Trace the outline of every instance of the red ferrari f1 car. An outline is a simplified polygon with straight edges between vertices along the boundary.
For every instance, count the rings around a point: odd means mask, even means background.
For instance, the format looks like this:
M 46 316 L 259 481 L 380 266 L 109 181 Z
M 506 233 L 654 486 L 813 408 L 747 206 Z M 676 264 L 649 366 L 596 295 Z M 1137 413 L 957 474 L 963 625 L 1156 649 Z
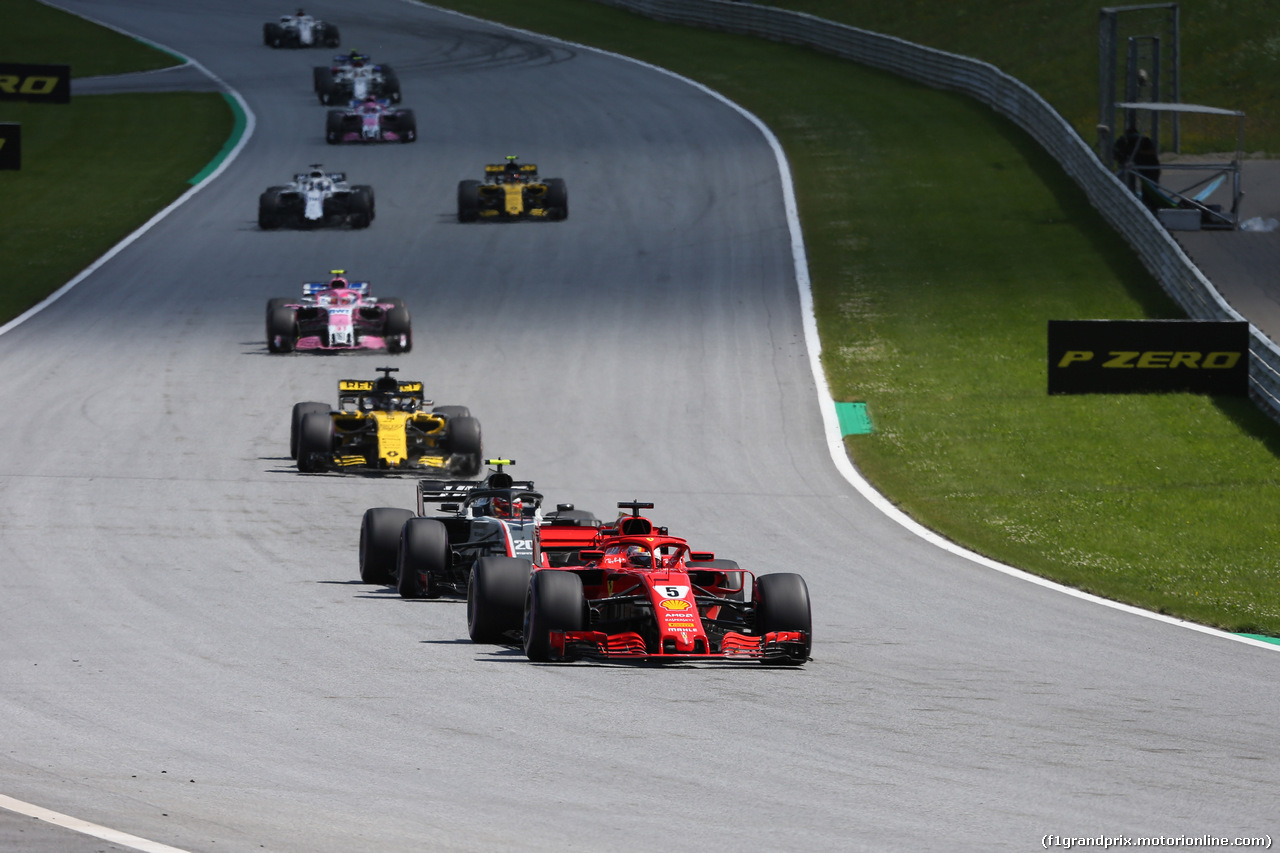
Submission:
M 617 506 L 632 512 L 612 527 L 589 531 L 543 524 L 538 533 L 539 542 L 534 563 L 513 560 L 475 565 L 468 585 L 468 629 L 474 642 L 501 642 L 519 635 L 528 659 L 535 661 L 571 660 L 580 658 L 661 662 L 716 659 L 749 659 L 777 665 L 801 665 L 809 660 L 812 639 L 811 610 L 806 582 L 796 573 L 776 573 L 754 576 L 729 560 L 717 560 L 713 553 L 692 551 L 687 542 L 636 514 L 653 503 L 623 502 Z M 747 577 L 752 577 L 750 599 L 746 598 Z

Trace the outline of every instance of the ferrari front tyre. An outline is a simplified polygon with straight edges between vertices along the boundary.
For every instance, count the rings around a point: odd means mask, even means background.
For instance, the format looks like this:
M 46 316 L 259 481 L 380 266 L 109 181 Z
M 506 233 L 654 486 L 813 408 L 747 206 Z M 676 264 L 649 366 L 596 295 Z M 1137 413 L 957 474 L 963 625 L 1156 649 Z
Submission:
M 802 647 L 782 658 L 766 658 L 765 663 L 788 665 L 800 665 L 808 660 L 811 647 L 812 622 L 810 601 L 807 585 L 800 575 L 792 573 L 774 573 L 757 577 L 753 594 L 755 606 L 755 633 L 762 637 L 768 633 L 780 631 L 803 632 L 805 639 Z
M 403 306 L 398 306 L 390 309 L 386 312 L 383 334 L 387 349 L 390 354 L 398 354 L 410 352 L 412 346 L 411 320 L 407 308 Z
M 476 180 L 464 180 L 459 182 L 457 195 L 458 209 L 458 218 L 460 222 L 470 222 L 475 221 L 479 218 L 480 208 L 480 199 L 479 192 L 480 182 Z
M 402 528 L 397 559 L 397 589 L 403 599 L 439 598 L 437 578 L 447 574 L 450 567 L 450 551 L 446 529 L 443 523 L 435 519 L 413 518 L 406 522 Z
M 547 190 L 544 201 L 548 218 L 558 220 L 566 219 L 568 214 L 567 186 L 564 180 L 560 178 L 546 179 Z
M 525 596 L 533 566 L 528 559 L 497 556 L 487 556 L 478 560 L 470 575 L 467 593 L 467 620 L 470 639 L 476 643 L 501 643 L 507 633 L 521 630 Z
M 330 413 L 330 408 L 328 404 L 319 402 L 301 402 L 295 404 L 292 411 L 290 441 L 290 454 L 291 458 L 297 459 L 301 424 L 305 415 L 315 413 Z
M 544 568 L 531 574 L 524 605 L 523 628 L 523 646 L 529 661 L 544 662 L 551 659 L 551 631 L 581 631 L 585 624 L 585 599 L 581 578 L 573 572 Z
M 392 584 L 396 578 L 394 574 L 402 529 L 405 523 L 415 516 L 413 512 L 400 508 L 380 507 L 366 510 L 362 519 L 359 544 L 359 567 L 360 577 L 363 582 L 373 584 Z
M 288 353 L 293 351 L 296 347 L 299 335 L 296 309 L 288 307 L 280 307 L 275 309 L 267 316 L 267 342 L 269 351 L 273 353 Z
M 297 466 L 300 472 L 312 473 L 326 471 L 335 443 L 335 432 L 332 418 L 328 412 L 305 414 L 301 420 L 299 432 L 297 454 Z

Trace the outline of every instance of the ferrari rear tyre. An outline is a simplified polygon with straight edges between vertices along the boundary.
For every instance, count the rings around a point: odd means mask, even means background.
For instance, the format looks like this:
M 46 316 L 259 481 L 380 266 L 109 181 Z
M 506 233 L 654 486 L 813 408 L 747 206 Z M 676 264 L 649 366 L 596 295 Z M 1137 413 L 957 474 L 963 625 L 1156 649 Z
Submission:
M 585 624 L 585 598 L 581 578 L 573 572 L 544 568 L 531 574 L 524 606 L 523 629 L 523 647 L 529 660 L 539 662 L 550 661 L 552 651 L 550 633 L 554 631 L 581 631 Z
M 508 633 L 521 631 L 525 597 L 533 567 L 530 560 L 498 556 L 487 556 L 478 560 L 470 575 L 467 594 L 467 620 L 470 639 L 476 643 L 502 643 Z
M 810 600 L 806 583 L 800 575 L 792 573 L 774 573 L 757 577 L 753 597 L 755 604 L 755 633 L 760 636 L 777 631 L 803 631 L 806 638 L 802 648 L 786 658 L 765 659 L 765 664 L 800 665 L 808 660 L 811 647 L 812 624 Z
M 458 186 L 458 218 L 460 222 L 473 222 L 479 218 L 480 208 L 479 192 L 480 182 L 476 180 L 462 180 Z
M 363 582 L 373 584 L 390 584 L 395 582 L 395 569 L 402 528 L 407 521 L 414 517 L 414 512 L 400 508 L 380 507 L 366 510 L 361 522 L 359 549 L 359 567 L 360 577 Z
M 557 220 L 567 219 L 568 207 L 567 186 L 564 180 L 560 178 L 546 179 L 547 189 L 545 204 L 547 212 L 547 218 Z
M 717 559 L 706 561 L 689 561 L 686 566 L 692 571 L 709 570 L 723 572 L 725 576 L 724 587 L 736 589 L 736 591 L 726 594 L 726 598 L 737 601 L 745 601 L 745 594 L 744 573 L 737 562 L 732 560 Z
M 440 594 L 436 579 L 447 574 L 450 567 L 450 551 L 446 528 L 440 521 L 434 519 L 414 518 L 406 522 L 402 529 L 397 558 L 397 589 L 402 598 L 410 599 L 429 598 L 438 598 Z
M 319 402 L 301 402 L 295 404 L 292 411 L 290 441 L 290 454 L 291 458 L 297 459 L 301 424 L 305 414 L 320 413 L 328 414 L 331 410 L 328 404 Z
M 296 347 L 299 335 L 296 310 L 289 307 L 281 307 L 274 309 L 267 317 L 267 342 L 269 351 L 273 353 L 288 353 L 293 351 Z
M 410 316 L 406 307 L 399 306 L 389 309 L 386 313 L 383 334 L 387 349 L 389 354 L 400 354 L 409 352 L 412 347 L 412 337 Z
M 297 452 L 297 466 L 300 471 L 308 473 L 322 472 L 327 469 L 329 457 L 333 450 L 335 437 L 333 420 L 328 412 L 305 414 L 301 420 L 299 432 Z

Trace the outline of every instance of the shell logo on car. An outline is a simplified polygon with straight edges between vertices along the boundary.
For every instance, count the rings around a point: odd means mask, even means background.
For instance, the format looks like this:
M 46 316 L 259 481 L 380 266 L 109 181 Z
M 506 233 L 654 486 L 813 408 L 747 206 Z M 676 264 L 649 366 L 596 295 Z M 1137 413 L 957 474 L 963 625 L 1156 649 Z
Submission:
M 659 602 L 659 606 L 665 610 L 672 611 L 684 611 L 689 609 L 691 605 L 688 601 L 677 599 L 665 599 Z

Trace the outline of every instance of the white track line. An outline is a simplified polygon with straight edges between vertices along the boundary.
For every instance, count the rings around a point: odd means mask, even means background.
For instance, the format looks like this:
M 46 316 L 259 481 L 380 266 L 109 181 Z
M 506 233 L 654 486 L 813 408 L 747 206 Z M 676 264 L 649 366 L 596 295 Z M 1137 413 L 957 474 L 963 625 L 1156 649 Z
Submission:
M 720 101 L 750 121 L 766 139 L 774 153 L 781 179 L 810 368 L 817 388 L 828 452 L 839 473 L 864 497 L 885 515 L 925 541 L 951 553 L 988 568 L 1061 593 L 1135 615 L 1241 643 L 1280 652 L 1279 645 L 1223 631 L 1095 596 L 1001 563 L 967 550 L 923 526 L 899 509 L 862 477 L 849 458 L 841 434 L 834 402 L 820 360 L 821 345 L 814 310 L 806 253 L 788 161 L 779 140 L 760 119 L 728 98 L 700 83 L 664 68 L 627 56 L 478 18 L 438 7 L 430 8 L 529 35 L 610 56 L 637 64 L 681 81 Z M 419 0 L 403 0 L 420 5 L 431 5 Z
M 188 851 L 145 839 L 65 815 L 11 798 L 0 793 L 0 807 L 24 815 L 109 842 L 147 853 L 190 853 Z

